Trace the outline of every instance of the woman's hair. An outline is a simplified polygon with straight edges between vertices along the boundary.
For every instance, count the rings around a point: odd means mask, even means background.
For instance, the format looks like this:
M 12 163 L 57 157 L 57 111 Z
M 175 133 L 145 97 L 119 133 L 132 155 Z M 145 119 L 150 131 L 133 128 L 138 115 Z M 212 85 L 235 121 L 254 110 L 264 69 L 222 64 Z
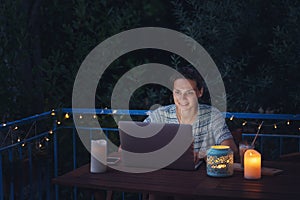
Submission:
M 171 84 L 173 84 L 175 80 L 185 78 L 183 79 L 187 79 L 195 81 L 198 89 L 204 88 L 203 87 L 203 79 L 202 77 L 197 70 L 193 67 L 178 67 L 177 72 L 179 73 L 175 73 L 170 77 Z

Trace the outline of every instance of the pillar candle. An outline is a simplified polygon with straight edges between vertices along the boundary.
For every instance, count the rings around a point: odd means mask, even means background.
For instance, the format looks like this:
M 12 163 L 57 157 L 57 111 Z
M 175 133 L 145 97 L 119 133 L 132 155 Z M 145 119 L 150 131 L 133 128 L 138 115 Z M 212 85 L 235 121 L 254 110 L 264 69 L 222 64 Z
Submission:
M 255 150 L 251 149 L 249 149 L 245 152 L 244 157 L 244 178 L 249 179 L 260 179 L 261 177 L 261 154 Z
M 107 141 L 105 140 L 92 140 L 91 143 L 91 160 L 90 171 L 93 173 L 102 173 L 106 171 L 107 163 Z

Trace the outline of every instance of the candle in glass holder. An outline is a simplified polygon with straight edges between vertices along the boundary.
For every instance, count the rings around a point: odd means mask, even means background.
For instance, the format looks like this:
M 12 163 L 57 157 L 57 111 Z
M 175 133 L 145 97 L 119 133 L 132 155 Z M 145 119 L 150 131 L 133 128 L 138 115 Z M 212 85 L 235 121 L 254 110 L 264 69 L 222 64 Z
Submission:
M 207 163 L 206 161 L 207 167 L 207 175 L 215 177 L 224 177 L 233 175 L 233 152 L 230 148 L 229 146 L 221 145 L 214 145 L 216 146 L 211 146 L 211 147 L 207 152 Z
M 244 157 L 244 178 L 249 179 L 260 179 L 261 177 L 261 154 L 255 150 L 251 149 L 249 149 L 245 152 Z

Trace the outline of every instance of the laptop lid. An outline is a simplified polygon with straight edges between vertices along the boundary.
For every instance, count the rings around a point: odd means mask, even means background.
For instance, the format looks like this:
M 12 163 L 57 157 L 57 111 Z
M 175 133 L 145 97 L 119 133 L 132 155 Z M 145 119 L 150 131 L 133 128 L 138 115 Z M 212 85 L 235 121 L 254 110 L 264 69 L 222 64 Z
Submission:
M 154 168 L 160 169 L 161 168 L 184 170 L 195 170 L 197 166 L 195 164 L 192 144 L 193 140 L 192 130 L 192 126 L 187 124 L 177 124 L 155 123 L 127 121 L 120 121 L 118 125 L 121 145 L 122 151 L 121 150 L 122 163 L 127 166 L 137 167 Z

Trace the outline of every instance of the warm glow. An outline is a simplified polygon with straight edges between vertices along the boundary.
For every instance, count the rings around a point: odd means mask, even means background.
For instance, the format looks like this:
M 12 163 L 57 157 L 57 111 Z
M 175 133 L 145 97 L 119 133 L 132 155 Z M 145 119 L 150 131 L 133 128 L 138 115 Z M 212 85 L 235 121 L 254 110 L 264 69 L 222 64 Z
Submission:
M 228 149 L 231 147 L 224 145 L 213 145 L 215 146 L 211 146 L 211 148 L 216 149 Z
M 251 149 L 249 149 L 245 152 L 244 157 L 244 177 L 247 179 L 260 179 L 261 177 L 261 154 L 255 150 Z
M 70 117 L 70 116 L 67 112 L 65 115 L 66 120 L 67 119 L 71 118 Z
M 221 169 L 225 168 L 228 166 L 225 164 L 218 164 L 220 165 L 215 165 L 211 166 L 212 168 Z

